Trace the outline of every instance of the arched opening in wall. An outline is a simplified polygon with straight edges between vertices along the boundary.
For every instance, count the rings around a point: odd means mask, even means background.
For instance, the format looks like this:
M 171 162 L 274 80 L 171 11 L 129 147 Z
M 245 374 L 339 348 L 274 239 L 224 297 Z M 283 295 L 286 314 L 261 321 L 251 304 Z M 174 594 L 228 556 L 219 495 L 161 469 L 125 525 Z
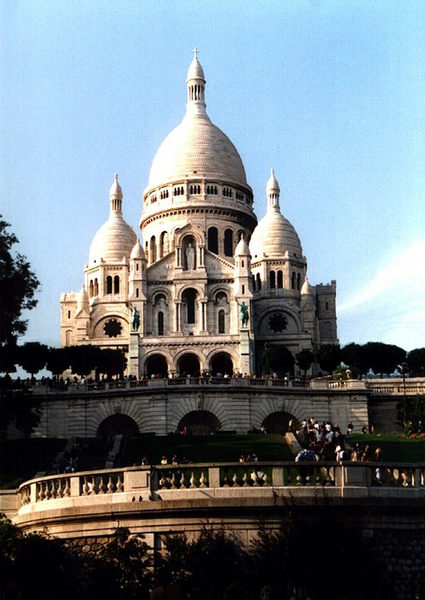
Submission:
M 297 290 L 300 290 L 301 288 L 301 273 L 298 273 L 297 278 Z
M 233 232 L 230 228 L 225 230 L 224 239 L 224 252 L 225 256 L 233 256 Z
M 188 413 L 182 418 L 178 425 L 178 431 L 185 431 L 191 435 L 209 435 L 221 429 L 221 424 L 218 418 L 211 412 L 203 410 L 196 410 Z
M 185 309 L 185 319 L 187 324 L 194 324 L 196 321 L 196 302 L 197 292 L 192 288 L 184 290 L 182 297 L 182 302 Z
M 99 279 L 95 278 L 94 283 L 94 295 L 97 296 L 99 295 L 99 287 L 98 280 Z
M 89 287 L 89 297 L 93 297 L 94 293 L 94 291 L 93 280 L 90 280 Z
M 164 356 L 160 354 L 154 354 L 149 356 L 145 364 L 145 372 L 148 377 L 156 376 L 167 377 L 168 375 L 168 367 L 167 362 Z
M 208 250 L 216 254 L 218 254 L 218 229 L 215 227 L 210 227 L 208 230 L 207 242 L 208 244 Z
M 110 438 L 116 435 L 124 435 L 127 437 L 136 437 L 139 433 L 139 429 L 136 422 L 132 418 L 127 415 L 121 414 L 115 414 L 104 419 L 97 429 L 97 436 L 104 438 Z
M 232 376 L 233 374 L 233 363 L 231 358 L 229 354 L 225 352 L 220 352 L 213 356 L 210 362 L 210 372 L 215 376 L 225 375 Z
M 149 254 L 150 260 L 150 264 L 151 264 L 156 261 L 156 240 L 155 236 L 152 236 L 150 240 L 150 250 Z
M 114 278 L 114 294 L 118 294 L 120 291 L 120 279 L 118 275 L 115 275 Z
M 276 285 L 276 278 L 275 271 L 270 271 L 270 287 L 271 289 L 275 289 Z
M 218 333 L 221 334 L 225 333 L 225 312 L 224 310 L 220 310 L 218 314 Z
M 261 289 L 261 277 L 259 273 L 257 273 L 256 276 L 256 286 L 258 291 L 262 290 Z
M 169 240 L 168 233 L 166 232 L 162 232 L 160 238 L 159 258 L 161 258 L 166 255 L 169 251 Z
M 278 289 L 282 289 L 283 287 L 283 274 L 281 270 L 280 269 L 277 273 L 277 287 Z
M 289 422 L 292 420 L 295 428 L 298 428 L 298 421 L 289 413 L 282 411 L 277 411 L 267 416 L 264 420 L 262 424 L 267 433 L 286 434 L 289 430 Z
M 291 281 L 291 288 L 294 289 L 296 288 L 296 273 L 294 272 L 292 272 Z
M 199 377 L 200 373 L 200 365 L 198 357 L 195 354 L 189 353 L 183 355 L 178 362 L 178 370 L 179 376 L 184 377 L 186 376 Z

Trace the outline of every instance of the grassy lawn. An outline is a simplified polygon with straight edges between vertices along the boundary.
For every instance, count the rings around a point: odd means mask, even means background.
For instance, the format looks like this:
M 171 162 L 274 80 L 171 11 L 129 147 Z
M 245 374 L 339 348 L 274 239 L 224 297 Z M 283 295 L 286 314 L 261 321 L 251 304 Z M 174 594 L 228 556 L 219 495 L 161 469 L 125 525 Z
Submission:
M 24 481 L 33 478 L 36 473 L 48 470 L 54 458 L 65 446 L 67 440 L 61 439 L 20 439 L 18 440 L 6 440 L 0 442 L 0 488 L 14 488 Z
M 151 463 L 159 464 L 162 456 L 166 455 L 170 462 L 175 453 L 180 461 L 184 457 L 191 462 L 229 462 L 238 461 L 240 454 L 245 455 L 255 453 L 260 461 L 290 461 L 294 458 L 283 437 L 279 435 L 243 435 L 229 434 L 227 435 L 201 436 L 169 436 L 161 437 L 151 436 L 132 438 L 128 441 L 121 460 L 121 466 L 127 466 L 140 463 L 142 457 L 146 456 Z
M 359 442 L 362 448 L 367 442 L 374 451 L 378 446 L 382 449 L 382 456 L 384 461 L 391 462 L 402 462 L 406 463 L 413 462 L 425 463 L 425 438 L 407 439 L 397 435 L 375 434 L 354 434 L 349 436 L 348 441 L 351 447 L 355 442 Z

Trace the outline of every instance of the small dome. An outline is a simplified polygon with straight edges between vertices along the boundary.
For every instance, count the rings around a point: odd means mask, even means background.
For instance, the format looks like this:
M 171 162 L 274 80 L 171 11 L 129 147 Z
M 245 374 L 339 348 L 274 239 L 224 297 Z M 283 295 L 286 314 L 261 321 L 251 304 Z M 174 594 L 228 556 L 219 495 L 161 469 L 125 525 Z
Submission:
M 301 289 L 301 295 L 314 295 L 313 289 L 311 285 L 309 283 L 307 276 L 305 276 L 305 279 Z
M 283 257 L 287 251 L 290 257 L 295 256 L 299 258 L 303 257 L 301 244 L 298 236 L 294 228 L 290 222 L 282 216 L 278 210 L 269 210 L 267 213 L 259 222 L 252 235 L 250 243 L 250 250 L 253 261 L 261 260 L 265 254 L 268 257 Z
M 132 228 L 127 224 L 119 213 L 112 213 L 107 222 L 102 225 L 94 237 L 90 248 L 89 257 L 90 265 L 94 262 L 100 262 L 101 257 L 106 262 L 120 262 L 124 257 L 129 258 L 136 241 L 136 235 Z
M 187 81 L 194 79 L 202 79 L 205 83 L 205 77 L 203 69 L 197 58 L 197 51 L 195 48 L 193 59 L 189 67 L 187 74 Z
M 266 193 L 268 197 L 272 194 L 276 194 L 279 195 L 280 193 L 280 188 L 277 179 L 276 179 L 274 170 L 272 167 L 271 172 L 271 174 L 267 182 L 266 189 Z
M 245 241 L 243 233 L 242 232 L 241 238 L 237 245 L 235 249 L 235 256 L 250 256 L 250 252 L 249 247 L 246 241 Z
M 130 259 L 143 259 L 145 258 L 145 254 L 138 238 L 137 241 L 132 250 L 130 255 Z
M 112 184 L 109 193 L 110 198 L 111 196 L 116 197 L 122 199 L 123 195 L 121 187 L 118 181 L 118 174 L 115 174 L 114 178 L 114 182 Z
M 78 293 L 77 300 L 77 305 L 78 309 L 80 309 L 89 305 L 89 300 L 87 292 L 84 286 L 84 284 L 81 289 Z

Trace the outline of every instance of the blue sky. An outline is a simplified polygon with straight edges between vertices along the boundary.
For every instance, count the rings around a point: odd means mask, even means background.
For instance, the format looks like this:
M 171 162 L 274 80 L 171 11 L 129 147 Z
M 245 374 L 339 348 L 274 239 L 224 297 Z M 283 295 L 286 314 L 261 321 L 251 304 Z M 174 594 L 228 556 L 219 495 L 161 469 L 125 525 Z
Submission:
M 203 1 L 3 0 L 0 5 L 1 46 L 0 65 L 1 103 L 0 210 L 20 239 L 19 250 L 27 256 L 42 283 L 38 307 L 29 313 L 29 327 L 24 341 L 37 340 L 53 345 L 59 344 L 59 293 L 80 289 L 91 240 L 108 215 L 108 190 L 117 171 L 124 194 L 124 217 L 137 229 L 141 211 L 142 194 L 157 147 L 184 115 L 186 97 L 185 78 L 195 45 L 207 79 L 206 98 L 209 117 L 230 137 L 241 155 L 255 198 L 255 212 L 260 219 L 265 211 L 265 185 L 272 165 L 281 186 L 281 208 L 300 234 L 311 284 L 337 279 L 338 331 L 341 343 L 379 341 L 396 344 L 408 350 L 425 345 L 425 135 L 424 112 L 425 84 L 425 3 L 421 1 L 280 0 L 208 2 Z

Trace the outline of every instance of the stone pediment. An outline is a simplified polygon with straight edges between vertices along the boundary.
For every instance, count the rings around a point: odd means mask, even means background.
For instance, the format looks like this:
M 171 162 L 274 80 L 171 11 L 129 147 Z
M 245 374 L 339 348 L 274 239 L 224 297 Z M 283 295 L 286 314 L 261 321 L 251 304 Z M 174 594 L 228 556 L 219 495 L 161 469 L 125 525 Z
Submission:
M 157 261 L 153 264 L 147 267 L 146 271 L 149 279 L 164 278 L 172 277 L 172 273 L 174 269 L 175 259 L 174 249 L 165 256 Z
M 207 272 L 209 276 L 220 275 L 233 276 L 234 272 L 234 265 L 230 262 L 209 251 L 205 251 L 205 265 Z

